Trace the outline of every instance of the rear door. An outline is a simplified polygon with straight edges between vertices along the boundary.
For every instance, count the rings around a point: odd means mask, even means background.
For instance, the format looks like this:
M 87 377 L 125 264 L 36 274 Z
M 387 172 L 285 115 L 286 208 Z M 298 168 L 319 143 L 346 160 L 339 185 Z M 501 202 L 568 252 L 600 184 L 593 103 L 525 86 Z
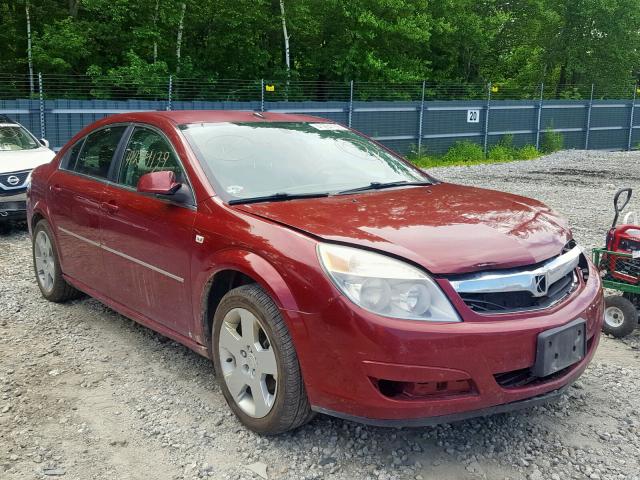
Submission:
M 189 280 L 191 248 L 194 242 L 193 229 L 196 213 L 196 206 L 187 176 L 179 158 L 170 142 L 161 131 L 145 126 L 135 126 L 128 141 L 114 179 L 114 183 L 107 186 L 104 198 L 108 208 L 102 223 L 102 239 L 107 277 L 110 286 L 109 295 L 112 299 L 177 332 L 190 337 L 193 326 L 193 310 L 191 305 Z M 167 196 L 143 194 L 136 191 L 138 180 L 145 172 L 172 170 L 183 186 L 179 192 L 180 201 L 175 201 L 176 196 Z
M 102 294 L 106 292 L 106 280 L 100 242 L 100 230 L 103 207 L 102 203 L 105 186 L 111 170 L 114 166 L 113 160 L 126 126 L 117 125 L 97 130 L 75 144 L 63 160 L 58 170 L 54 172 L 49 181 L 48 203 L 52 222 L 56 237 L 63 272 L 69 276 Z

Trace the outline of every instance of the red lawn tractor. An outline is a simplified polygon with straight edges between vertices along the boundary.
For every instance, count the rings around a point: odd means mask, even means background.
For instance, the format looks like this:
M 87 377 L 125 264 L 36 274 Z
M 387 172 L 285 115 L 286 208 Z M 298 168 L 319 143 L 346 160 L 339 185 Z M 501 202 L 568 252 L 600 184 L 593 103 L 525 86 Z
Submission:
M 612 226 L 606 237 L 606 248 L 593 250 L 594 263 L 600 270 L 604 287 L 622 292 L 622 295 L 606 295 L 605 300 L 605 319 L 603 327 L 603 331 L 618 337 L 623 337 L 631 333 L 638 325 L 638 311 L 640 307 L 640 226 L 637 215 L 632 212 L 626 214 L 621 225 L 617 225 L 619 216 L 630 201 L 632 194 L 632 188 L 625 188 L 618 191 L 614 198 L 614 204 L 615 214 Z

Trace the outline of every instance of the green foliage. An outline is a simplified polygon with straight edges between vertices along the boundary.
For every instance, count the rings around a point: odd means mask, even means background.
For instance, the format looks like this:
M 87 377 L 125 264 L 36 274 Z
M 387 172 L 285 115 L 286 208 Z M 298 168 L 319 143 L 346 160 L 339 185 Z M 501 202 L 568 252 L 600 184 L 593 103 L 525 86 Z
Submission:
M 423 156 L 410 157 L 411 162 L 417 166 L 421 168 L 429 168 L 437 166 L 442 164 L 438 157 L 425 155 L 421 155 Z
M 522 87 L 545 82 L 545 93 L 564 98 L 584 98 L 589 92 L 574 85 L 596 83 L 596 93 L 606 90 L 620 92 L 635 82 L 634 72 L 640 71 L 640 0 L 527 0 L 512 2 L 501 0 L 447 0 L 426 2 L 421 0 L 285 0 L 287 25 L 291 43 L 292 72 L 286 72 L 279 1 L 269 0 L 69 0 L 65 2 L 44 0 L 29 2 L 33 40 L 34 70 L 57 74 L 120 73 L 137 82 L 164 72 L 207 80 L 226 78 L 285 80 L 294 79 L 341 82 L 353 79 L 359 82 L 358 99 L 379 97 L 381 88 L 362 82 L 418 82 L 423 79 L 442 85 L 464 84 L 455 95 L 482 98 L 483 90 L 477 86 L 490 80 L 501 85 L 501 92 L 518 88 L 518 95 L 535 98 L 535 93 Z M 0 0 L 0 73 L 27 73 L 25 1 Z M 390 99 L 417 98 L 419 90 L 388 89 Z M 179 66 L 177 59 L 177 33 L 184 4 L 186 8 Z M 443 98 L 443 91 L 428 89 L 427 98 Z M 157 70 L 147 66 L 161 63 Z
M 101 68 L 95 65 L 89 67 L 87 73 L 93 80 L 95 87 L 91 93 L 98 98 L 109 98 L 115 88 L 123 98 L 141 95 L 154 95 L 162 99 L 166 94 L 166 79 L 168 75 L 168 66 L 163 62 L 149 63 L 137 56 L 132 50 L 126 53 L 126 65 L 103 72 Z
M 513 142 L 514 138 L 513 134 L 507 134 L 502 136 L 500 140 L 498 141 L 497 145 L 508 148 L 513 148 Z
M 516 151 L 514 148 L 507 146 L 496 144 L 489 149 L 487 158 L 493 162 L 506 162 L 511 161 L 514 159 Z
M 510 135 L 504 137 L 495 145 L 490 148 L 486 159 L 480 145 L 469 141 L 457 142 L 442 156 L 424 154 L 420 155 L 414 153 L 409 158 L 416 165 L 422 168 L 429 168 L 441 166 L 468 165 L 487 163 L 495 163 L 508 162 L 516 160 L 530 160 L 539 157 L 541 153 L 532 145 L 526 145 L 520 148 L 513 147 L 513 137 Z
M 484 160 L 485 158 L 483 147 L 475 142 L 467 141 L 461 141 L 455 143 L 442 158 L 443 163 L 476 163 Z
M 541 151 L 545 153 L 552 153 L 562 149 L 564 144 L 564 138 L 562 133 L 553 131 L 551 126 L 543 132 L 541 144 Z
M 535 146 L 531 145 L 525 145 L 516 151 L 515 158 L 521 160 L 529 160 L 534 159 L 540 156 L 541 152 L 537 150 Z
M 489 149 L 487 157 L 491 162 L 506 162 L 516 160 L 525 160 L 537 158 L 541 153 L 532 145 L 525 145 L 520 148 L 514 147 L 513 142 L 514 138 L 512 134 L 508 134 L 503 136 L 496 145 L 493 146 Z

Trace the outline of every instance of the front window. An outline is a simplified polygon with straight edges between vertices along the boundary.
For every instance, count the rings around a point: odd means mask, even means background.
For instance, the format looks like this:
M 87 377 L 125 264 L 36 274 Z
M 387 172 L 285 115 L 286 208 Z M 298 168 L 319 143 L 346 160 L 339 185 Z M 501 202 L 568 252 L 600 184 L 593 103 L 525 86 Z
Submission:
M 141 127 L 135 127 L 126 149 L 118 177 L 119 183 L 135 188 L 141 176 L 147 173 L 170 170 L 174 172 L 178 182 L 185 182 L 186 180 L 173 149 L 164 137 L 152 130 Z
M 188 124 L 181 127 L 210 179 L 223 199 L 230 200 L 266 196 L 276 194 L 335 193 L 376 183 L 429 181 L 428 176 L 366 138 L 337 124 L 324 123 L 281 122 L 256 123 L 222 123 Z
M 39 148 L 40 145 L 31 134 L 29 134 L 21 125 L 7 124 L 0 124 L 0 151 L 9 151 L 30 150 Z

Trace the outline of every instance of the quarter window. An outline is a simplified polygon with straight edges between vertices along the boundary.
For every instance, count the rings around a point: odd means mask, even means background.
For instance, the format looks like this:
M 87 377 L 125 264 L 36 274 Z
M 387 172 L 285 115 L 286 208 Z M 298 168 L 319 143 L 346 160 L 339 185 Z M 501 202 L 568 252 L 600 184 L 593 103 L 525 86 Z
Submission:
M 111 164 L 120 139 L 126 128 L 125 126 L 117 126 L 105 128 L 93 133 L 88 136 L 80 153 L 74 163 L 74 157 L 77 155 L 74 148 L 71 154 L 69 166 L 69 170 L 99 178 L 108 178 L 109 170 Z
M 85 139 L 83 138 L 76 143 L 68 152 L 64 160 L 63 159 L 62 167 L 70 171 L 76 164 L 78 156 L 83 145 Z
M 127 145 L 118 178 L 119 183 L 135 188 L 140 177 L 147 173 L 158 171 L 173 171 L 178 182 L 184 183 L 186 179 L 179 162 L 169 142 L 160 134 L 147 128 L 136 127 Z

